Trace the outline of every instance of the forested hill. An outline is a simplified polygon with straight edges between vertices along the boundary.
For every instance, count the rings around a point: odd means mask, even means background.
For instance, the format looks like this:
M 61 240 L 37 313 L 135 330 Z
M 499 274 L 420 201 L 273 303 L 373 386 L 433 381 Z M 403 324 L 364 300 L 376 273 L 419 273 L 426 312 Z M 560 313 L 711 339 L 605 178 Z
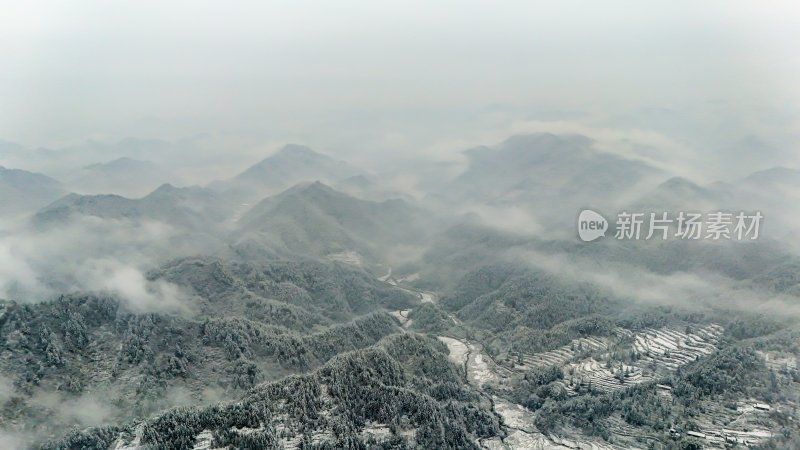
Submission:
M 380 282 L 360 270 L 335 263 L 297 262 L 233 263 L 210 258 L 192 258 L 173 261 L 147 274 L 152 282 L 168 283 L 181 293 L 183 311 L 140 312 L 111 293 L 74 293 L 38 303 L 0 302 L 0 382 L 10 386 L 7 407 L 0 410 L 0 421 L 7 423 L 22 421 L 41 439 L 61 435 L 74 424 L 119 423 L 138 417 L 145 417 L 176 404 L 200 404 L 237 396 L 259 383 L 315 369 L 342 352 L 365 348 L 392 334 L 401 333 L 397 321 L 385 309 L 407 308 L 419 301 L 409 293 Z M 91 411 L 87 417 L 75 412 L 75 407 Z
M 405 334 L 386 338 L 376 346 L 338 356 L 319 370 L 307 375 L 290 377 L 275 383 L 262 385 L 250 391 L 241 399 L 204 408 L 178 408 L 140 423 L 88 430 L 45 445 L 43 449 L 86 448 L 137 448 L 141 445 L 155 449 L 222 448 L 230 446 L 242 449 L 277 449 L 292 445 L 303 449 L 378 448 L 478 449 L 478 439 L 501 434 L 498 419 L 490 412 L 489 403 L 464 386 L 456 367 L 448 362 L 444 345 L 433 339 L 415 335 Z

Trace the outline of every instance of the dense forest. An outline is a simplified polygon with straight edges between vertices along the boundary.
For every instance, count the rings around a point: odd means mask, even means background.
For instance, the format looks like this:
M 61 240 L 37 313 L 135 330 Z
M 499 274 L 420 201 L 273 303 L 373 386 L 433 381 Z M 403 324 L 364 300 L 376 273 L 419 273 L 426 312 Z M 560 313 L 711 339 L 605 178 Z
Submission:
M 281 442 L 296 441 L 300 448 L 374 448 L 371 433 L 379 427 L 391 429 L 394 439 L 380 444 L 390 448 L 430 448 L 457 449 L 476 448 L 472 438 L 500 433 L 498 420 L 476 394 L 464 388 L 454 367 L 447 361 L 443 345 L 432 339 L 408 335 L 398 335 L 383 340 L 375 347 L 338 356 L 320 369 L 307 375 L 289 377 L 281 381 L 262 385 L 247 392 L 240 401 L 206 408 L 189 408 L 174 410 L 143 422 L 126 432 L 131 435 L 141 435 L 141 443 L 156 449 L 192 449 L 198 434 L 204 431 L 212 432 L 214 447 L 232 446 L 245 449 L 281 448 Z M 95 429 L 70 436 L 61 441 L 45 445 L 46 449 L 75 448 L 107 448 L 121 429 Z M 326 437 L 324 444 L 317 441 L 320 436 Z

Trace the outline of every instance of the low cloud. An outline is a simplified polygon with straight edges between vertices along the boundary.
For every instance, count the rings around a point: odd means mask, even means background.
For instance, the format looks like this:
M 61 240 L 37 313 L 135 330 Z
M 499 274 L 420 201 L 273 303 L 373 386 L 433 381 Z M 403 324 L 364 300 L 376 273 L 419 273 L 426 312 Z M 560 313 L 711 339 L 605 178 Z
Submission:
M 727 309 L 778 315 L 784 318 L 800 319 L 800 308 L 795 297 L 772 292 L 718 274 L 706 272 L 698 273 L 679 271 L 668 274 L 660 274 L 628 264 L 601 261 L 562 254 L 549 254 L 526 250 L 509 252 L 515 259 L 525 261 L 533 267 L 573 281 L 589 283 L 607 291 L 617 298 L 627 299 L 637 303 L 690 308 L 706 308 Z
M 83 427 L 97 426 L 108 423 L 109 418 L 114 416 L 114 408 L 104 400 L 89 394 L 76 397 L 66 397 L 56 392 L 40 390 L 35 392 L 30 401 L 31 406 L 45 409 L 53 412 L 52 418 L 56 423 L 71 424 Z
M 9 449 L 17 449 L 26 448 L 32 441 L 32 436 L 22 433 L 0 429 L 0 448 Z
M 188 309 L 187 296 L 176 286 L 161 280 L 147 280 L 145 273 L 170 256 L 172 251 L 181 252 L 169 245 L 178 232 L 174 229 L 160 222 L 136 222 L 83 217 L 43 231 L 29 228 L 7 229 L 0 240 L 0 297 L 23 302 L 40 301 L 61 293 L 75 291 L 89 291 L 109 293 L 119 298 L 133 311 L 179 311 Z

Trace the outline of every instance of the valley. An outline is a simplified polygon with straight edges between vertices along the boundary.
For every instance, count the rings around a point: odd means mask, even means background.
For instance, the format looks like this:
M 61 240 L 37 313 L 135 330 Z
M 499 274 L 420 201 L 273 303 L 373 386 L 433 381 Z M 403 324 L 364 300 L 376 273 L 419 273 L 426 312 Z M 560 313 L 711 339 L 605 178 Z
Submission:
M 658 383 L 664 374 L 677 371 L 687 364 L 715 352 L 724 328 L 714 323 L 703 327 L 680 330 L 674 328 L 646 329 L 636 332 L 620 328 L 615 329 L 612 337 L 604 338 L 593 337 L 579 338 L 560 348 L 537 354 L 518 353 L 500 365 L 484 351 L 480 343 L 457 337 L 441 335 L 436 337 L 447 345 L 450 361 L 461 368 L 463 379 L 490 400 L 494 414 L 500 418 L 505 436 L 478 441 L 482 449 L 519 449 L 523 450 L 566 449 L 607 450 L 633 448 L 649 448 L 648 444 L 661 442 L 664 437 L 641 430 L 614 414 L 606 420 L 614 445 L 602 440 L 593 440 L 543 433 L 537 429 L 535 413 L 507 398 L 515 377 L 536 368 L 559 367 L 565 378 L 557 383 L 571 398 L 593 392 L 606 394 L 643 384 L 656 391 L 661 401 L 667 405 L 673 402 L 672 387 Z M 697 429 L 689 434 L 689 438 L 702 442 L 710 448 L 726 448 L 738 444 L 750 447 L 765 443 L 772 437 L 772 432 L 760 425 L 766 415 L 752 405 L 765 405 L 756 399 L 741 399 L 732 410 L 710 402 L 701 416 L 695 418 Z M 615 356 L 625 349 L 635 355 L 635 364 L 614 363 Z M 393 313 L 407 328 L 410 309 Z M 423 301 L 436 302 L 437 295 L 427 292 L 415 292 Z M 391 273 L 380 280 L 397 286 L 397 281 L 389 281 Z M 671 429 L 667 436 L 675 438 L 678 433 Z M 772 406 L 791 408 L 791 404 L 785 404 Z
M 451 202 L 466 181 L 459 177 L 424 201 L 407 198 L 380 199 L 386 187 L 360 199 L 307 176 L 328 172 L 330 185 L 339 186 L 357 170 L 302 147 L 289 146 L 232 179 L 202 187 L 161 186 L 139 199 L 107 194 L 69 194 L 33 212 L 25 239 L 44 239 L 60 229 L 76 230 L 82 239 L 26 260 L 30 270 L 47 274 L 36 288 L 16 284 L 12 299 L 0 302 L 1 428 L 40 449 L 327 449 L 331 448 L 598 449 L 781 448 L 799 438 L 794 420 L 800 396 L 797 362 L 800 336 L 795 315 L 743 307 L 759 298 L 791 306 L 800 281 L 791 275 L 800 260 L 771 240 L 747 245 L 603 242 L 582 245 L 552 235 L 520 233 L 497 227 L 476 213 L 460 214 L 435 206 L 437 201 Z M 518 192 L 532 176 L 513 163 L 551 166 L 580 179 L 588 168 L 571 166 L 582 160 L 638 171 L 641 180 L 659 172 L 597 152 L 587 140 L 572 136 L 539 135 L 510 139 L 495 148 L 503 163 L 491 164 L 483 150 L 472 156 L 469 169 L 475 183 Z M 549 197 L 516 197 L 527 207 L 560 211 Z M 658 288 L 692 299 L 683 301 L 653 297 Z M 597 195 L 611 195 L 626 186 L 609 185 Z M 711 287 L 694 276 L 695 271 L 715 281 Z M 496 206 L 511 199 L 505 195 L 487 201 Z M 363 191 L 373 185 L 362 180 L 356 183 Z M 116 240 L 141 235 L 133 244 Z

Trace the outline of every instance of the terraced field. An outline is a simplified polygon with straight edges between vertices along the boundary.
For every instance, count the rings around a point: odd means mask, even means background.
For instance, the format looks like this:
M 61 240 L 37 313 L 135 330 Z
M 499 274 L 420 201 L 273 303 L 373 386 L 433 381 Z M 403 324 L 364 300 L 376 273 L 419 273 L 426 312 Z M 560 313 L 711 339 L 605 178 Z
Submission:
M 759 355 L 763 358 L 767 366 L 772 369 L 778 371 L 797 370 L 799 361 L 792 353 L 769 351 L 771 352 L 764 352 L 758 351 Z
M 563 366 L 573 359 L 582 352 L 591 353 L 601 351 L 607 351 L 613 343 L 612 339 L 601 337 L 585 337 L 573 341 L 569 344 L 561 347 L 557 349 L 546 352 L 529 355 L 522 354 L 522 363 L 516 365 L 515 369 L 519 371 L 526 371 L 536 367 L 557 366 Z
M 523 354 L 514 366 L 503 366 L 504 369 L 521 373 L 539 367 L 560 366 L 565 374 L 565 382 L 568 392 L 574 393 L 580 387 L 590 387 L 604 392 L 608 392 L 632 385 L 653 380 L 653 372 L 660 370 L 673 371 L 679 367 L 713 352 L 724 329 L 720 326 L 714 324 L 683 332 L 673 328 L 649 329 L 636 333 L 620 328 L 616 330 L 614 337 L 586 337 L 574 340 L 569 344 L 550 351 L 536 354 Z M 613 357 L 614 352 L 625 352 L 636 354 L 636 362 L 624 364 Z
M 574 396 L 580 388 L 609 392 L 645 382 L 654 381 L 654 370 L 674 371 L 679 367 L 689 363 L 716 350 L 716 344 L 723 330 L 719 325 L 710 325 L 688 333 L 669 328 L 659 329 L 649 329 L 627 336 L 633 340 L 631 348 L 639 358 L 634 365 L 614 361 L 610 354 L 599 354 L 604 363 L 592 357 L 575 362 L 561 365 L 567 380 L 567 391 Z M 597 343 L 589 349 L 595 351 L 604 349 L 602 345 Z M 557 361 L 560 360 L 548 354 L 542 361 Z M 575 353 L 560 349 L 563 358 Z M 606 341 L 606 349 L 611 347 Z M 586 345 L 584 338 L 582 344 Z
M 649 375 L 643 375 L 643 370 L 638 367 L 624 364 L 614 365 L 600 362 L 592 358 L 580 362 L 568 364 L 562 368 L 565 374 L 567 392 L 571 395 L 577 395 L 579 389 L 588 389 L 603 392 L 612 392 L 633 385 L 648 381 L 653 381 L 653 377 Z
M 683 332 L 673 329 L 666 328 L 658 330 L 650 329 L 634 335 L 633 350 L 640 355 L 642 364 L 654 361 L 657 367 L 673 371 L 679 367 L 711 353 L 717 349 L 716 345 L 724 329 L 718 325 L 713 324 L 688 332 Z
M 451 360 L 463 368 L 465 377 L 472 385 L 480 388 L 487 384 L 502 390 L 514 376 L 536 367 L 555 365 L 561 367 L 564 374 L 563 384 L 571 397 L 589 389 L 602 392 L 611 392 L 641 383 L 655 381 L 659 372 L 663 375 L 716 350 L 723 328 L 714 324 L 682 331 L 674 328 L 647 329 L 637 333 L 619 329 L 614 337 L 591 337 L 578 339 L 569 344 L 554 350 L 533 355 L 523 355 L 522 362 L 507 366 L 498 364 L 484 352 L 480 344 L 450 337 L 439 337 L 449 347 Z M 481 440 L 481 447 L 488 449 L 583 449 L 606 450 L 629 448 L 646 448 L 649 443 L 659 442 L 664 436 L 646 432 L 629 424 L 617 414 L 605 419 L 606 427 L 614 437 L 614 444 L 586 438 L 566 438 L 543 434 L 534 426 L 534 412 L 493 394 L 491 398 L 496 414 L 503 418 L 506 431 L 506 437 Z M 703 403 L 703 413 L 694 417 L 699 440 L 708 448 L 722 448 L 733 445 L 750 446 L 765 442 L 771 435 L 769 430 L 759 425 L 770 413 L 753 408 L 758 399 L 740 400 L 737 410 L 732 410 L 714 402 Z M 632 363 L 622 363 L 613 357 L 625 351 L 637 353 L 638 359 Z M 672 403 L 671 393 L 667 387 L 658 390 L 665 402 Z M 774 360 L 783 367 L 787 362 L 773 356 Z

